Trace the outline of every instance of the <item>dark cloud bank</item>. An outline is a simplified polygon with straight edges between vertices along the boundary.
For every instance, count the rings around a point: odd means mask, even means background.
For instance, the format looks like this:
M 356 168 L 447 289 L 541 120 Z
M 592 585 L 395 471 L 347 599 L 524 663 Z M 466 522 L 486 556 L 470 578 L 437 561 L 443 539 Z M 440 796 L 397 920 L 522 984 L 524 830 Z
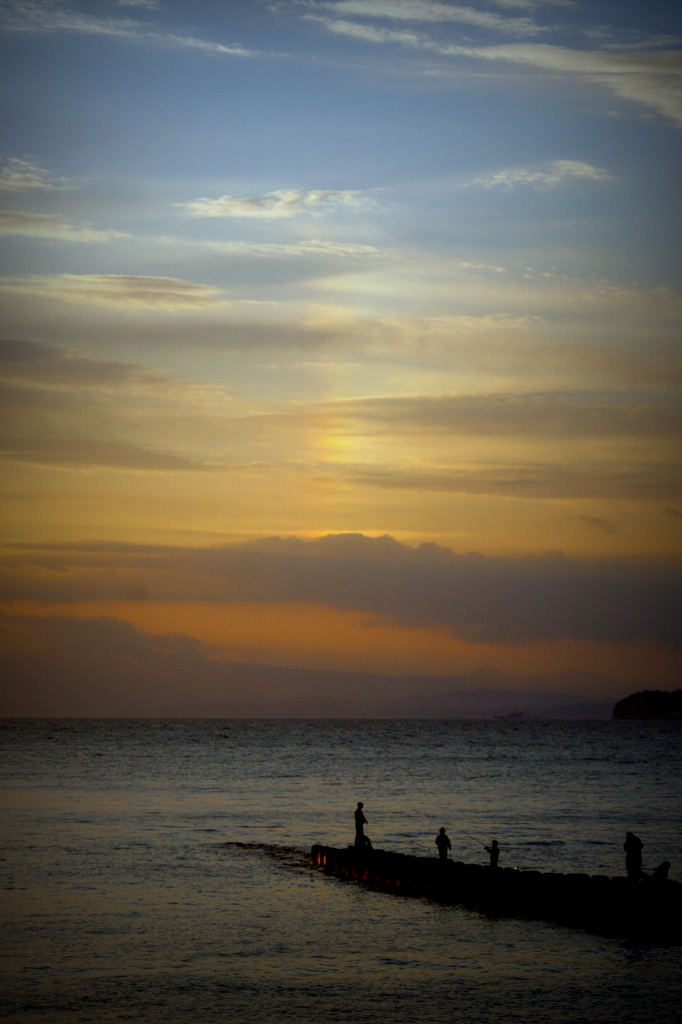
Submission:
M 173 548 L 102 543 L 45 546 L 23 545 L 6 551 L 1 560 L 0 597 L 69 600 L 124 597 L 128 586 L 143 586 L 153 599 L 273 602 L 314 602 L 337 608 L 387 615 L 400 625 L 444 627 L 470 641 L 516 644 L 528 641 L 572 638 L 615 643 L 644 640 L 681 648 L 682 573 L 679 566 L 617 561 L 582 561 L 555 554 L 518 558 L 495 558 L 472 553 L 460 555 L 431 543 L 411 549 L 388 536 L 373 538 L 350 533 L 308 540 L 274 538 L 245 545 L 206 549 Z

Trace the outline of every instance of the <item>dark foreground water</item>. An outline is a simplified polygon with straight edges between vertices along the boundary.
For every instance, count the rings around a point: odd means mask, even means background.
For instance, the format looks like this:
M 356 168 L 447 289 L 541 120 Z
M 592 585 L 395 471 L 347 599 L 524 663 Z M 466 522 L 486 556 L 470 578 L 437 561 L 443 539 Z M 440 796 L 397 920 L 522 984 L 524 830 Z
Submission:
M 643 838 L 645 871 L 668 859 L 673 878 L 682 879 L 682 722 L 515 722 L 73 721 L 3 722 L 1 796 L 4 827 L 0 882 L 3 906 L 0 1018 L 27 1024 L 124 1021 L 202 1024 L 358 1022 L 460 1024 L 666 1024 L 680 1019 L 682 1000 L 682 948 L 638 945 L 537 922 L 490 920 L 465 910 L 368 891 L 309 870 L 304 857 L 313 841 L 345 846 L 353 838 L 352 811 L 362 798 L 374 846 L 430 855 L 438 826 L 447 826 L 456 859 L 485 863 L 485 851 L 463 832 L 487 842 L 495 835 L 502 846 L 501 865 L 547 870 L 623 873 L 622 843 L 627 829 Z

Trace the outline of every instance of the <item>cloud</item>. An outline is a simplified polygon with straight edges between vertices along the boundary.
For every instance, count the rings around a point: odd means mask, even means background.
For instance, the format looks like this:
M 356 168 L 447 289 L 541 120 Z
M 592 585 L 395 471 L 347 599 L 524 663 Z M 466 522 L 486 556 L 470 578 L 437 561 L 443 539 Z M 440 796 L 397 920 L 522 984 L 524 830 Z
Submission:
M 464 373 L 481 372 L 525 377 L 525 387 L 532 388 L 536 378 L 571 381 L 570 388 L 601 385 L 610 389 L 616 380 L 638 384 L 660 382 L 675 386 L 682 383 L 682 357 L 678 340 L 679 300 L 676 295 L 626 291 L 608 285 L 595 287 L 593 282 L 560 280 L 529 270 L 529 278 L 493 271 L 494 277 L 458 274 L 451 262 L 447 279 L 438 266 L 431 278 L 416 261 L 391 279 L 387 273 L 380 282 L 389 284 L 396 306 L 417 292 L 425 279 L 424 295 L 441 308 L 456 301 L 461 309 L 471 309 L 471 313 L 434 316 L 382 316 L 329 323 L 332 340 L 350 352 L 370 351 L 383 357 L 417 359 L 421 365 L 448 366 Z M 351 271 L 338 276 L 343 285 L 353 276 Z M 533 315 L 522 315 L 520 311 L 532 309 Z M 486 308 L 500 313 L 478 313 Z
M 0 26 L 6 31 L 28 32 L 35 31 L 44 32 L 69 31 L 87 34 L 98 34 L 134 37 L 140 26 L 138 22 L 130 19 L 98 18 L 69 10 L 50 0 L 4 0 L 0 4 Z
M 128 18 L 100 18 L 69 10 L 49 0 L 0 0 L 0 29 L 13 32 L 72 32 L 77 34 L 110 36 L 125 40 L 149 42 L 174 47 L 197 49 L 217 55 L 249 57 L 257 55 L 239 44 L 226 44 L 159 31 L 151 28 L 147 24 Z M 154 9 L 151 3 L 135 3 L 126 5 Z
M 530 168 L 518 167 L 506 168 L 490 174 L 473 178 L 469 184 L 489 189 L 498 187 L 508 190 L 518 186 L 529 186 L 535 188 L 553 188 L 574 180 L 583 180 L 603 182 L 613 180 L 613 176 L 607 169 L 597 167 L 582 161 L 560 159 L 552 161 L 540 168 Z
M 144 579 L 157 598 L 186 600 L 189 580 L 196 600 L 223 600 L 261 603 L 302 602 L 387 616 L 403 626 L 441 627 L 469 641 L 520 644 L 536 640 L 554 641 L 570 638 L 616 643 L 646 640 L 681 648 L 682 577 L 679 566 L 648 565 L 616 560 L 581 561 L 558 554 L 521 558 L 486 557 L 475 553 L 460 555 L 431 543 L 411 548 L 391 538 L 344 534 L 310 540 L 271 538 L 249 544 L 199 549 L 107 544 L 19 545 L 7 550 L 2 562 L 9 568 L 49 565 L 49 558 L 60 571 L 48 593 L 62 592 L 77 600 L 79 586 L 92 598 L 98 586 L 100 595 L 120 597 L 124 592 L 121 582 Z
M 193 37 L 167 33 L 149 32 L 145 37 L 150 41 L 176 47 L 193 49 L 220 56 L 254 57 L 259 55 L 257 52 L 244 47 L 239 44 L 224 44 Z
M 294 486 L 314 486 L 321 481 L 333 487 L 499 496 L 538 500 L 615 499 L 675 501 L 681 496 L 675 446 L 682 433 L 682 414 L 674 404 L 625 402 L 620 394 L 547 393 L 387 397 L 267 404 L 233 400 L 223 389 L 182 381 L 134 363 L 88 358 L 75 352 L 35 342 L 0 342 L 0 398 L 15 439 L 12 458 L 37 459 L 37 438 L 101 438 L 104 426 L 108 439 L 131 438 L 153 451 L 183 446 L 191 438 L 193 460 L 208 465 L 218 458 L 226 472 L 237 473 L 251 485 L 263 475 L 275 474 Z M 590 458 L 583 453 L 582 439 L 610 439 L 607 456 Z M 346 457 L 327 461 L 319 455 L 322 439 L 335 437 Z M 416 449 L 421 453 L 416 464 L 396 463 L 396 451 Z M 661 447 L 652 465 L 646 455 L 653 442 Z M 371 463 L 356 461 L 362 449 L 374 452 Z M 52 458 L 52 448 L 43 451 L 43 459 Z
M 317 15 L 303 15 L 323 22 L 330 31 L 370 42 L 401 45 L 430 51 L 445 56 L 518 64 L 564 75 L 577 75 L 612 92 L 623 99 L 641 104 L 682 126 L 682 86 L 678 80 L 682 70 L 681 53 L 675 51 L 653 52 L 635 52 L 624 47 L 620 51 L 601 49 L 582 50 L 542 43 L 507 43 L 489 46 L 474 46 L 448 43 L 417 33 L 391 30 L 342 19 L 335 20 Z M 474 12 L 482 18 L 498 19 L 517 35 L 529 35 L 542 30 L 527 19 L 501 19 L 498 15 Z M 420 4 L 387 0 L 392 10 L 436 10 L 447 5 L 426 3 Z M 365 5 L 358 0 L 357 6 L 378 7 L 378 3 Z M 471 8 L 451 8 L 446 9 L 467 11 Z
M 458 266 L 465 270 L 477 270 L 498 273 L 507 273 L 507 268 L 506 267 L 493 264 L 479 263 L 474 263 L 470 261 L 461 261 Z
M 547 70 L 605 76 L 616 75 L 663 75 L 678 76 L 682 73 L 681 54 L 676 52 L 641 53 L 617 52 L 598 50 L 580 50 L 548 44 L 536 43 L 508 43 L 494 46 L 478 47 L 438 44 L 439 51 L 445 54 L 478 57 L 486 60 L 511 62 L 543 68 Z
M 502 8 L 528 10 L 532 11 L 544 6 L 557 7 L 574 7 L 579 6 L 578 0 L 491 0 L 495 5 Z
M 207 471 L 220 467 L 215 457 L 216 429 L 224 431 L 231 414 L 249 407 L 235 402 L 221 388 L 184 381 L 134 363 L 85 357 L 70 351 L 35 342 L 0 342 L 0 403 L 4 409 L 3 430 L 0 439 L 0 460 L 72 468 L 107 467 L 130 470 L 177 472 Z
M 455 4 L 435 2 L 431 0 L 338 0 L 317 5 L 343 15 L 347 15 L 405 21 L 432 23 L 455 22 L 517 36 L 531 36 L 546 30 L 527 17 L 517 18 L 507 18 L 495 13 Z M 334 30 L 334 21 L 328 26 Z
M 402 258 L 400 253 L 365 244 L 351 243 L 340 243 L 314 239 L 288 243 L 264 243 L 240 241 L 201 241 L 198 245 L 203 248 L 218 252 L 243 256 L 286 258 L 312 256 L 316 258 L 363 258 L 367 257 Z
M 206 464 L 171 453 L 155 451 L 126 441 L 95 440 L 78 437 L 40 437 L 15 437 L 0 439 L 0 459 L 42 465 L 56 465 L 75 468 L 92 467 L 106 467 L 119 469 L 170 472 L 205 471 L 216 469 L 215 465 Z
M 677 405 L 652 405 L 624 402 L 619 394 L 601 396 L 551 392 L 516 394 L 505 393 L 481 395 L 388 397 L 364 398 L 310 405 L 311 417 L 330 416 L 342 431 L 345 422 L 350 430 L 361 428 L 390 433 L 432 433 L 437 435 L 528 436 L 543 438 L 579 437 L 682 437 L 682 412 Z M 305 416 L 306 412 L 300 410 L 292 415 Z
M 682 54 L 678 52 L 639 53 L 596 50 L 579 50 L 539 43 L 513 43 L 487 47 L 476 47 L 456 45 L 446 45 L 430 42 L 429 47 L 444 55 L 465 56 L 491 61 L 514 63 L 560 73 L 582 75 L 590 81 L 610 90 L 620 97 L 646 105 L 682 126 L 682 86 L 679 81 L 682 70 Z
M 171 386 L 174 382 L 167 377 L 138 364 L 112 360 L 102 360 L 83 356 L 65 349 L 33 341 L 0 340 L 0 378 L 31 383 L 35 385 L 75 388 L 87 387 L 122 388 L 130 389 L 135 387 L 154 388 Z
M 192 344 L 207 350 L 242 350 L 265 347 L 295 353 L 310 349 L 388 359 L 399 364 L 452 370 L 467 375 L 491 374 L 515 379 L 514 388 L 542 389 L 561 381 L 572 390 L 586 386 L 612 388 L 616 382 L 639 385 L 664 382 L 668 386 L 682 383 L 682 355 L 678 341 L 679 294 L 670 290 L 622 288 L 610 282 L 543 276 L 545 270 L 528 271 L 529 278 L 513 270 L 484 272 L 461 266 L 459 261 L 404 256 L 388 251 L 346 253 L 333 267 L 333 254 L 272 251 L 259 252 L 246 243 L 252 259 L 272 260 L 264 286 L 256 284 L 222 293 L 219 288 L 185 292 L 164 278 L 144 304 L 133 305 L 129 291 L 144 290 L 149 278 L 132 278 L 133 285 L 118 288 L 104 278 L 73 275 L 69 281 L 49 277 L 0 279 L 7 336 L 39 338 L 55 344 L 89 346 L 95 330 L 101 343 L 119 344 L 121 331 L 130 331 L 127 309 L 144 308 L 157 312 L 138 317 L 134 330 L 141 346 L 184 348 L 187 344 L 187 318 L 192 318 Z M 248 267 L 242 243 L 197 243 L 201 269 L 214 276 L 217 266 L 235 282 L 256 277 L 257 268 Z M 444 315 L 410 315 L 428 307 Z M 376 304 L 374 316 L 365 304 L 369 295 Z M 42 301 L 28 302 L 26 295 L 36 295 Z M 278 267 L 274 259 L 290 261 Z
M 81 227 L 55 216 L 32 213 L 7 206 L 0 206 L 0 235 L 16 235 L 64 240 L 88 243 L 96 243 L 107 242 L 115 238 L 129 238 L 127 234 L 111 230 L 100 231 L 87 227 Z
M 240 197 L 224 195 L 217 199 L 201 198 L 191 202 L 175 205 L 184 209 L 192 217 L 242 217 L 272 219 L 289 218 L 320 207 L 332 208 L 340 206 L 356 210 L 367 206 L 370 201 L 358 199 L 360 192 L 349 190 L 341 191 L 323 190 L 282 189 L 271 192 L 262 197 Z
M 608 50 L 610 49 L 622 51 L 633 50 L 644 50 L 659 47 L 667 47 L 682 44 L 682 36 L 672 35 L 659 35 L 648 37 L 635 42 L 628 43 L 618 42 L 602 43 L 602 49 Z M 605 36 L 607 33 L 594 32 L 595 37 Z M 585 33 L 591 35 L 591 33 Z
M 639 500 L 679 500 L 682 495 L 682 468 L 678 465 L 657 465 L 623 466 L 613 462 L 581 465 L 533 462 L 500 462 L 496 465 L 492 459 L 489 465 L 456 465 L 449 469 L 440 466 L 434 470 L 364 465 L 329 466 L 328 472 L 345 475 L 356 484 L 386 489 L 397 489 L 441 493 L 501 496 L 528 499 L 557 499 L 572 500 L 589 498 Z
M 663 79 L 659 76 L 639 74 L 641 75 L 611 75 L 608 79 L 605 75 L 593 80 L 599 84 L 611 89 L 618 97 L 651 107 L 659 114 L 675 122 L 682 128 L 682 85 L 677 81 Z
M 22 192 L 39 190 L 48 191 L 61 191 L 70 187 L 66 179 L 62 178 L 54 179 L 47 170 L 35 164 L 17 158 L 11 157 L 2 162 L 2 166 L 0 170 L 0 192 Z
M 159 0 L 116 0 L 118 6 L 137 7 L 141 7 L 153 10 L 158 10 L 163 8 Z
M 385 43 L 395 43 L 415 47 L 419 47 L 423 45 L 422 37 L 414 33 L 405 31 L 397 31 L 360 24 L 342 19 L 336 20 L 316 15 L 302 15 L 305 19 L 323 23 L 328 30 L 335 33 L 372 42 Z
M 610 535 L 614 535 L 620 532 L 620 528 L 615 524 L 609 520 L 598 517 L 580 515 L 575 518 L 583 522 L 593 529 L 602 534 Z
M 186 309 L 198 309 L 223 305 L 226 301 L 218 289 L 208 285 L 172 278 L 123 275 L 81 275 L 64 274 L 51 276 L 37 276 L 13 279 L 0 279 L 0 291 L 34 295 L 79 304 L 91 304 L 134 309 L 146 308 L 171 310 Z

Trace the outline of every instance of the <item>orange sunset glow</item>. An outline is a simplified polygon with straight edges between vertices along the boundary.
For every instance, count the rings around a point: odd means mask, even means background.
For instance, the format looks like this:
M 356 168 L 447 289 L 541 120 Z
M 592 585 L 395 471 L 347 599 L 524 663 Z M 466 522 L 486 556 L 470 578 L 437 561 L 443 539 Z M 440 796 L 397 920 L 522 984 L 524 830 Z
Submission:
M 682 669 L 682 654 L 643 641 L 618 644 L 569 639 L 551 642 L 539 641 L 510 645 L 468 642 L 443 629 L 407 627 L 395 624 L 387 617 L 296 602 L 281 604 L 222 603 L 134 600 L 61 603 L 22 601 L 0 604 L 0 613 L 18 620 L 22 618 L 71 617 L 87 620 L 118 619 L 151 636 L 186 636 L 208 647 L 211 658 L 220 661 L 249 662 L 309 669 L 341 669 L 350 672 L 444 676 L 469 672 L 488 666 L 513 676 L 551 673 L 560 669 L 589 673 L 612 674 L 616 679 L 604 680 L 602 695 L 620 694 L 622 683 L 632 683 L 652 672 L 665 684 L 674 686 Z M 20 644 L 29 643 L 27 636 L 14 636 Z M 435 678 L 427 688 L 442 686 Z
M 0 612 L 9 674 L 8 708 L 91 713 L 69 681 L 83 677 L 78 644 L 105 670 L 116 625 L 122 672 L 162 684 L 169 665 L 153 658 L 153 643 L 175 637 L 209 674 L 216 664 L 347 673 L 337 684 L 363 694 L 357 673 L 384 675 L 389 692 L 474 689 L 482 671 L 490 688 L 601 698 L 679 682 L 682 533 L 679 238 L 676 151 L 682 118 L 676 87 L 675 36 L 659 27 L 608 31 L 564 0 L 483 0 L 471 7 L 433 0 L 340 0 L 299 3 L 209 5 L 173 6 L 154 0 L 7 2 L 0 13 L 11 77 L 35 65 L 37 78 L 10 91 L 18 105 L 0 158 L 1 332 Z M 226 714 L 249 689 L 232 678 L 210 706 Z M 71 77 L 71 49 L 104 62 Z M 17 630 L 42 652 L 40 663 L 12 646 Z M 112 714 L 140 707 L 130 680 L 126 700 Z M 145 713 L 168 711 L 145 696 Z

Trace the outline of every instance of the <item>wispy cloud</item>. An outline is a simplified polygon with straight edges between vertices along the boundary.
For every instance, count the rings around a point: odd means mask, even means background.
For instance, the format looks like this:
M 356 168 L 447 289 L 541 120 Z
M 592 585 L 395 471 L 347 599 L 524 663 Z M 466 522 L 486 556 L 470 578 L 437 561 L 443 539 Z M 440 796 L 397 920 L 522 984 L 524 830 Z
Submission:
M 147 23 L 128 18 L 99 18 L 72 10 L 47 0 L 0 0 L 0 28 L 14 32 L 67 32 L 89 35 L 103 35 L 138 41 L 144 41 L 177 47 L 184 47 L 227 56 L 255 56 L 254 52 L 238 44 L 227 44 L 164 32 Z M 150 3 L 133 3 L 124 5 L 154 9 Z
M 567 8 L 580 6 L 578 0 L 489 0 L 497 6 L 506 9 L 513 9 L 534 11 L 542 7 L 550 7 Z
M 327 258 L 401 258 L 402 254 L 370 245 L 355 243 L 340 243 L 323 240 L 309 239 L 300 242 L 284 243 L 263 243 L 239 241 L 203 241 L 197 244 L 202 248 L 206 248 L 213 251 L 244 256 L 284 258 L 312 256 Z
M 182 36 L 175 34 L 156 32 L 150 32 L 145 34 L 148 40 L 176 47 L 194 49 L 221 56 L 231 56 L 250 57 L 257 56 L 257 52 L 246 48 L 239 44 L 225 44 L 189 36 Z
M 348 476 L 354 483 L 381 488 L 479 495 L 491 495 L 531 499 L 575 499 L 678 500 L 682 493 L 679 466 L 640 466 L 624 468 L 610 464 L 584 465 L 529 463 L 480 466 L 456 466 L 449 469 L 415 470 L 398 467 L 357 465 L 334 469 Z
M 553 188 L 573 180 L 585 180 L 603 182 L 613 180 L 613 176 L 606 168 L 600 168 L 583 161 L 569 160 L 554 160 L 538 168 L 515 167 L 509 168 L 471 179 L 470 184 L 488 189 L 499 187 L 508 190 L 518 186 L 529 186 L 535 188 Z
M 130 7 L 140 7 L 155 10 L 163 9 L 159 0 L 116 0 L 117 6 Z
M 310 15 L 302 15 L 306 19 L 323 23 L 328 30 L 334 33 L 378 43 L 395 43 L 415 47 L 420 47 L 424 45 L 424 41 L 422 37 L 412 32 L 406 31 L 399 31 L 362 24 L 342 19 L 333 19 L 319 15 Z
M 124 275 L 81 275 L 64 274 L 51 276 L 37 276 L 13 279 L 0 279 L 0 291 L 28 294 L 58 299 L 71 303 L 100 305 L 131 309 L 148 308 L 171 310 L 196 309 L 224 304 L 226 300 L 217 288 L 207 285 L 173 278 Z
M 445 54 L 479 57 L 486 60 L 503 61 L 541 67 L 549 70 L 581 73 L 590 75 L 657 74 L 674 76 L 682 74 L 681 54 L 677 52 L 635 53 L 605 52 L 601 50 L 581 50 L 541 43 L 508 43 L 495 46 L 477 47 L 443 44 L 432 44 Z
M 221 461 L 214 456 L 215 444 L 198 445 L 181 430 L 173 429 L 178 420 L 192 424 L 195 434 L 199 423 L 209 427 L 217 414 L 224 419 L 234 404 L 222 389 L 182 380 L 138 364 L 100 359 L 37 342 L 11 341 L 0 342 L 0 398 L 4 411 L 0 443 L 0 461 L 79 469 L 102 467 L 139 471 L 192 472 L 219 469 Z
M 267 193 L 261 197 L 243 197 L 224 195 L 216 199 L 203 198 L 187 203 L 175 205 L 185 210 L 192 217 L 242 217 L 272 219 L 290 218 L 315 209 L 324 208 L 344 207 L 356 210 L 365 207 L 371 202 L 367 199 L 362 199 L 359 192 L 354 190 L 320 190 L 282 189 Z
M 0 459 L 44 465 L 58 465 L 76 467 L 109 467 L 118 469 L 175 472 L 214 470 L 215 466 L 198 462 L 172 453 L 155 451 L 126 441 L 93 440 L 80 437 L 40 437 L 16 437 L 0 440 Z
M 0 341 L 0 402 L 4 411 L 0 442 L 0 460 L 76 468 L 107 466 L 128 470 L 191 471 L 218 469 L 221 464 L 212 430 L 237 413 L 245 414 L 244 403 L 235 402 L 221 388 L 184 380 L 138 364 L 88 357 L 77 352 L 37 342 Z M 189 436 L 180 424 L 192 426 Z
M 531 36 L 546 30 L 542 26 L 536 24 L 528 17 L 508 18 L 492 12 L 455 4 L 435 2 L 435 0 L 335 0 L 335 2 L 319 3 L 319 7 L 328 9 L 338 14 L 360 17 L 380 18 L 393 20 L 429 23 L 448 22 L 460 23 L 517 36 Z
M 48 0 L 1 0 L 0 5 L 0 24 L 4 30 L 27 32 L 38 31 L 42 32 L 67 31 L 88 34 L 98 34 L 128 36 L 136 35 L 141 23 L 127 18 L 98 18 L 75 11 Z
M 650 36 L 634 42 L 611 42 L 602 44 L 602 49 L 608 50 L 610 49 L 623 51 L 632 50 L 646 50 L 661 47 L 679 46 L 682 42 L 682 36 L 676 35 L 659 35 L 655 36 Z
M 522 65 L 560 74 L 578 75 L 609 90 L 620 98 L 642 104 L 682 126 L 682 84 L 678 81 L 682 71 L 682 56 L 679 51 L 639 52 L 622 47 L 618 49 L 577 49 L 534 42 L 510 43 L 488 46 L 474 46 L 449 43 L 410 31 L 398 31 L 345 19 L 334 19 L 320 15 L 307 14 L 303 17 L 320 19 L 331 32 L 381 44 L 395 44 L 430 51 L 444 56 L 469 58 Z M 397 10 L 403 10 L 402 19 L 406 20 L 408 11 L 431 10 L 435 21 L 437 9 L 470 11 L 469 8 L 451 8 L 447 5 L 426 3 L 422 6 L 405 0 L 405 5 L 387 0 L 393 12 L 390 16 L 395 21 L 399 16 Z M 375 8 L 378 4 L 349 0 L 357 10 L 356 16 Z M 350 12 L 350 6 L 335 4 L 333 10 Z M 527 19 L 499 19 L 509 25 Z M 514 34 L 534 34 L 519 27 Z M 500 16 L 477 13 L 482 16 L 495 18 Z
M 126 234 L 111 230 L 103 231 L 76 225 L 71 222 L 55 216 L 32 213 L 6 206 L 0 206 L 0 235 L 18 235 L 90 243 L 107 242 L 115 238 L 128 238 Z
M 512 43 L 487 47 L 476 47 L 428 43 L 429 47 L 445 55 L 472 57 L 485 60 L 521 64 L 559 73 L 581 75 L 613 92 L 620 97 L 648 106 L 682 126 L 682 83 L 678 80 L 682 72 L 682 54 L 678 52 L 639 53 L 596 50 L 579 50 L 539 43 Z
M 36 164 L 15 157 L 11 157 L 2 162 L 0 170 L 0 192 L 24 192 L 37 190 L 50 191 L 60 191 L 71 187 L 65 178 L 53 178 L 47 170 Z
M 615 535 L 620 532 L 620 528 L 615 524 L 609 520 L 599 517 L 583 515 L 579 515 L 574 517 L 599 533 L 607 535 Z
M 139 364 L 87 357 L 65 349 L 40 342 L 20 340 L 0 340 L 0 378 L 40 386 L 52 386 L 79 389 L 84 387 L 112 389 L 165 388 L 175 383 L 166 376 Z
M 613 75 L 608 78 L 605 76 L 593 79 L 599 84 L 611 89 L 618 97 L 647 106 L 682 127 L 682 85 L 679 81 L 665 80 L 654 75 L 636 75 Z
M 330 415 L 341 431 L 345 422 L 350 429 L 385 432 L 389 434 L 432 433 L 442 437 L 469 435 L 489 436 L 578 437 L 682 437 L 682 411 L 675 405 L 647 405 L 643 403 L 627 403 L 617 394 L 599 399 L 594 396 L 543 392 L 522 394 L 497 394 L 462 396 L 426 396 L 353 399 L 311 407 L 307 414 L 319 419 L 319 415 Z M 304 417 L 306 412 L 299 408 L 292 416 Z

